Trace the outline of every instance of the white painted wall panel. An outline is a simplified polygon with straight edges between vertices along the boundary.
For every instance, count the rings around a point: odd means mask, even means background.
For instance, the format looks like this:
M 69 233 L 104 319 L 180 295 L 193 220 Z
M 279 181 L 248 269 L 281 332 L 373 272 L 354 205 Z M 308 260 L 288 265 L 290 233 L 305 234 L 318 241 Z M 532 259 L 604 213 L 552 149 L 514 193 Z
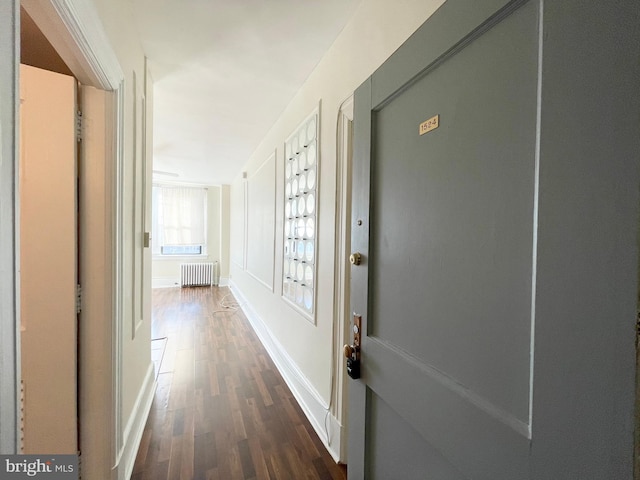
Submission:
M 248 178 L 247 187 L 247 271 L 257 280 L 264 284 L 268 289 L 273 290 L 274 284 L 275 198 L 275 165 L 276 153 L 274 152 L 252 176 Z
M 239 179 L 230 186 L 230 252 L 231 262 L 233 266 L 243 270 L 245 269 L 246 229 L 246 183 L 243 179 Z

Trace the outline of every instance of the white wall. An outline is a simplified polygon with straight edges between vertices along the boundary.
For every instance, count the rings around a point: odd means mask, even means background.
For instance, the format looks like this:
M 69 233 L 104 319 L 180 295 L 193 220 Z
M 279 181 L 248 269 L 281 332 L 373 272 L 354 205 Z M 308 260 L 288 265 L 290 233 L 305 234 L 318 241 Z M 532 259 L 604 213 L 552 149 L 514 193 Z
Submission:
M 154 380 L 150 346 L 151 337 L 150 312 L 150 287 L 151 269 L 149 249 L 143 248 L 143 232 L 148 229 L 149 220 L 144 218 L 145 186 L 151 187 L 151 168 L 149 143 L 151 139 L 152 96 L 145 58 L 135 27 L 131 3 L 125 0 L 92 0 L 124 74 L 123 185 L 123 216 L 121 224 L 124 233 L 123 248 L 122 328 L 120 332 L 122 355 L 122 367 L 119 381 L 121 397 L 118 452 L 118 477 L 123 478 L 129 473 L 138 447 L 139 436 L 146 420 L 147 409 L 153 396 Z M 143 99 L 146 95 L 147 135 L 143 135 Z M 146 150 L 143 145 L 145 138 L 147 142 Z M 150 196 L 145 198 L 148 205 Z
M 406 0 L 395 2 L 384 0 L 370 0 L 362 3 L 333 45 L 292 101 L 264 138 L 243 169 L 250 179 L 273 151 L 277 148 L 275 196 L 276 200 L 275 287 L 273 292 L 243 269 L 243 208 L 244 179 L 238 177 L 231 187 L 231 281 L 248 303 L 274 341 L 276 348 L 282 347 L 302 378 L 301 382 L 320 406 L 328 404 L 331 392 L 331 370 L 335 239 L 336 139 L 336 125 L 340 104 L 433 13 L 442 2 L 441 0 Z M 316 106 L 320 101 L 320 165 L 318 223 L 317 317 L 314 325 L 281 299 L 282 290 L 283 214 L 284 163 L 283 146 L 285 140 Z
M 207 255 L 195 257 L 189 256 L 169 258 L 164 258 L 157 256 L 153 258 L 152 265 L 152 284 L 153 288 L 169 287 L 179 286 L 180 282 L 180 265 L 183 263 L 218 262 L 218 272 L 221 276 L 222 265 L 223 261 L 221 241 L 224 231 L 222 227 L 221 220 L 222 187 L 218 186 L 203 186 L 207 191 Z

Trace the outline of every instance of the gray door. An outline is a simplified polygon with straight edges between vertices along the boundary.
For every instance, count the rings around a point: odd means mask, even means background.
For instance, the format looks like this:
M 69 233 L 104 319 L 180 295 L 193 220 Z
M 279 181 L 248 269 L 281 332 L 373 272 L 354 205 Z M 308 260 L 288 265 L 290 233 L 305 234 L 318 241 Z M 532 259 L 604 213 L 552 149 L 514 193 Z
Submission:
M 638 99 L 637 34 L 630 28 L 638 13 L 637 1 L 603 7 L 594 2 L 491 1 L 471 2 L 448 0 L 355 94 L 352 250 L 362 253 L 362 262 L 352 267 L 351 304 L 354 315 L 362 315 L 361 378 L 350 383 L 349 478 L 392 479 L 630 479 L 632 470 L 633 332 L 635 306 L 638 161 Z

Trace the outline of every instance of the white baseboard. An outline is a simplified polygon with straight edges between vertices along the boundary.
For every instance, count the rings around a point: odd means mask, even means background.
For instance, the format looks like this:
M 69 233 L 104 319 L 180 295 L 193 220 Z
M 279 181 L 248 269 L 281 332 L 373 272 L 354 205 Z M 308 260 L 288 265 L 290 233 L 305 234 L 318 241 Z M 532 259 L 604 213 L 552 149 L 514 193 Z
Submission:
M 164 288 L 175 287 L 180 286 L 180 277 L 152 277 L 152 288 Z
M 147 371 L 144 381 L 137 398 L 131 415 L 123 432 L 123 446 L 118 459 L 117 467 L 117 480 L 129 480 L 132 473 L 135 461 L 154 396 L 157 385 L 155 379 L 153 362 L 151 363 Z
M 223 286 L 228 286 L 230 285 L 230 281 L 229 277 L 220 277 L 218 286 L 225 287 Z
M 333 458 L 337 462 L 346 462 L 346 458 L 341 458 L 341 454 L 346 449 L 340 444 L 343 437 L 343 427 L 333 415 L 327 412 L 327 407 L 326 403 L 279 342 L 232 280 L 229 286 L 253 328 L 259 338 L 316 432 Z

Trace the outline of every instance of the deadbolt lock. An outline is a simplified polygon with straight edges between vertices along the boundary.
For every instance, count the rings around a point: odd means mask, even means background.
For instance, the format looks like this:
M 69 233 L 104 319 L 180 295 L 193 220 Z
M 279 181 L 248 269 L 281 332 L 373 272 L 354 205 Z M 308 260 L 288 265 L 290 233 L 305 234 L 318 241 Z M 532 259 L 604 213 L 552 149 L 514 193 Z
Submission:
M 359 379 L 361 374 L 360 369 L 360 360 L 352 358 L 347 358 L 347 374 L 353 379 Z
M 360 356 L 361 334 L 361 328 L 362 316 L 354 314 L 353 323 L 354 340 L 352 345 L 347 344 L 343 346 L 346 359 L 347 374 L 352 378 L 356 379 L 360 378 Z
M 346 365 L 347 373 L 351 378 L 356 379 L 360 378 L 360 362 L 359 347 L 352 345 L 344 345 L 344 354 L 346 358 Z
M 350 255 L 350 263 L 357 266 L 358 265 L 360 265 L 362 260 L 362 256 L 360 253 L 356 252 Z

